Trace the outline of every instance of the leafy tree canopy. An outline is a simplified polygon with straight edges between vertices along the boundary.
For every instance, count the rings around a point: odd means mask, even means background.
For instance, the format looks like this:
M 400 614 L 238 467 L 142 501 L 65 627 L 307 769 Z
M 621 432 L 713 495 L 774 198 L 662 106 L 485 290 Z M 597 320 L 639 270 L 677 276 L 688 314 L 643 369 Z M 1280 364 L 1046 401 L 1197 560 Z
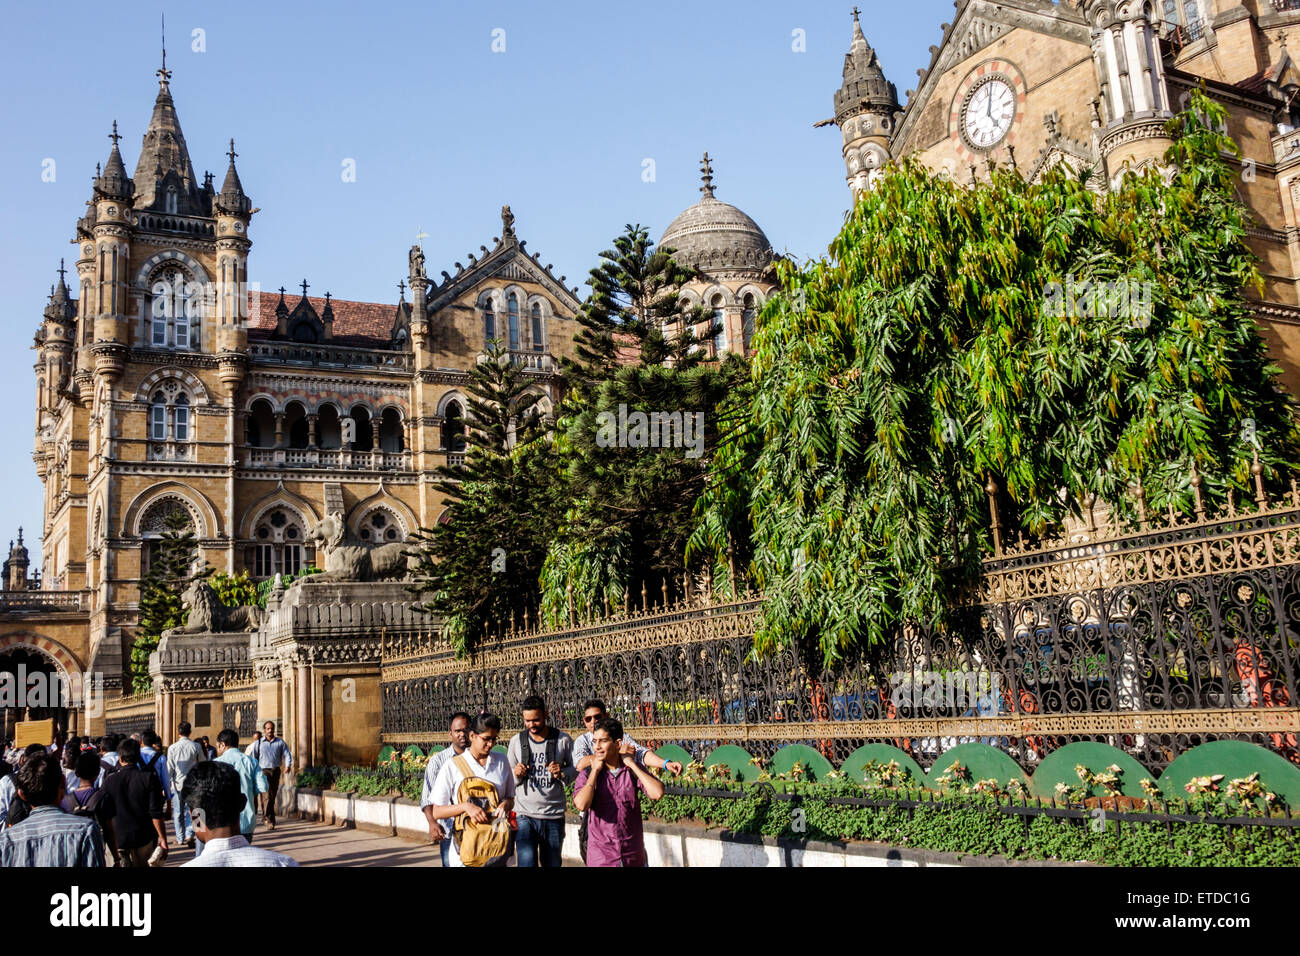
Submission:
M 780 264 L 783 295 L 772 298 L 759 318 L 748 411 L 718 452 L 692 545 L 717 552 L 726 531 L 748 510 L 753 579 L 767 597 L 755 645 L 761 653 L 795 640 L 818 648 L 827 661 L 884 641 L 908 620 L 943 627 L 956 594 L 973 580 L 990 545 L 988 486 L 1000 495 L 1002 524 L 1044 536 L 1091 497 L 1130 518 L 1138 482 L 1152 510 L 1189 505 L 1195 480 L 1208 503 L 1251 488 L 1253 455 L 1271 481 L 1300 458 L 1291 401 L 1279 388 L 1243 293 L 1261 283 L 1245 239 L 1249 216 L 1235 198 L 1236 177 L 1224 158 L 1238 153 L 1219 131 L 1224 110 L 1199 94 L 1169 126 L 1174 140 L 1163 169 L 1126 174 L 1115 190 L 1097 190 L 1093 178 L 1058 167 L 1032 183 L 1005 167 L 976 187 L 961 186 L 908 159 L 890 167 L 853 209 L 826 257 L 801 267 Z

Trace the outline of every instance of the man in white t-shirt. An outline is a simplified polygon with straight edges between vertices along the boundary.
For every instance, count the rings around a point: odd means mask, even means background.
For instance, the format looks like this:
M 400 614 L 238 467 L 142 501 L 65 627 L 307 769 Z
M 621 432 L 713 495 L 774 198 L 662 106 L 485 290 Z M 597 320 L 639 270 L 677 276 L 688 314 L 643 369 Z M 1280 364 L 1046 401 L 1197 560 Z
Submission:
M 501 720 L 493 714 L 481 714 L 470 723 L 469 748 L 460 756 L 473 774 L 494 784 L 500 801 L 494 815 L 508 821 L 515 791 L 515 780 L 505 755 L 491 751 L 501 732 Z M 450 759 L 442 766 L 431 792 L 432 807 L 428 814 L 432 820 L 454 819 L 464 813 L 478 823 L 488 822 L 488 813 L 476 804 L 457 802 L 461 782 L 463 778 L 458 759 Z M 448 866 L 463 867 L 453 838 L 448 850 Z

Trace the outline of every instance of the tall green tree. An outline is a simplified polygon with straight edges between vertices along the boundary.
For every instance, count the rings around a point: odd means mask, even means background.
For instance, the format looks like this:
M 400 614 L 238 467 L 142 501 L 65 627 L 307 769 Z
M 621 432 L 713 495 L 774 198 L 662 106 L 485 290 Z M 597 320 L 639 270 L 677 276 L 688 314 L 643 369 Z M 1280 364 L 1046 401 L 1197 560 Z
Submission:
M 1130 518 L 1138 482 L 1152 510 L 1189 507 L 1195 480 L 1211 506 L 1232 490 L 1250 493 L 1255 453 L 1270 481 L 1300 460 L 1293 404 L 1279 386 L 1243 295 L 1261 281 L 1245 239 L 1249 216 L 1236 199 L 1232 142 L 1217 132 L 1224 111 L 1201 95 L 1169 125 L 1174 141 L 1162 170 L 1126 174 L 1117 188 L 1099 192 L 1093 179 L 1058 168 L 1029 183 L 1013 169 L 999 169 L 979 187 L 960 186 L 908 159 L 890 168 L 858 203 L 824 259 L 780 270 L 786 293 L 767 304 L 756 336 L 749 418 L 716 457 L 715 478 L 699 505 L 696 547 L 718 549 L 718 529 L 732 526 L 745 499 L 752 531 L 752 575 L 767 597 L 755 644 L 763 652 L 793 641 L 816 647 L 827 661 L 888 640 L 908 621 L 945 628 L 956 596 L 975 579 L 990 547 L 988 485 L 998 489 L 1004 526 L 1049 535 L 1091 498 Z
M 718 331 L 708 308 L 679 306 L 683 284 L 700 274 L 675 262 L 671 248 L 656 248 L 642 226 L 627 226 L 589 275 L 592 292 L 579 314 L 578 359 L 565 365 L 571 386 L 558 424 L 558 453 L 569 502 L 541 573 L 542 609 L 546 621 L 557 626 L 575 615 L 598 614 L 640 601 L 642 587 L 651 601 L 661 596 L 666 582 L 672 595 L 681 594 L 681 577 L 689 572 L 685 552 L 693 504 L 703 490 L 708 460 L 717 436 L 716 408 L 730 390 L 749 376 L 744 360 L 730 358 L 720 364 L 709 362 L 703 344 Z
M 469 375 L 464 464 L 441 468 L 437 488 L 450 504 L 437 526 L 419 531 L 414 590 L 426 596 L 425 607 L 442 618 L 443 634 L 462 656 L 471 653 L 504 624 L 538 619 L 537 582 L 549 540 L 558 520 L 556 465 L 534 375 L 511 361 L 508 353 L 495 341 Z
M 197 538 L 190 517 L 178 508 L 163 518 L 164 529 L 158 548 L 142 584 L 139 606 L 139 621 L 132 647 L 130 664 L 133 690 L 137 692 L 148 691 L 152 686 L 148 663 L 150 654 L 156 650 L 164 630 L 184 625 L 186 613 L 182 603 L 182 594 L 191 581 L 204 575 L 204 571 L 194 572 L 198 552 Z
M 698 364 L 704 354 L 698 346 L 717 332 L 711 311 L 705 307 L 678 308 L 682 285 L 699 275 L 698 271 L 676 263 L 670 248 L 656 248 L 644 226 L 628 224 L 624 233 L 613 240 L 613 248 L 599 253 L 600 263 L 590 271 L 588 283 L 592 290 L 576 316 L 580 328 L 574 342 L 577 360 L 564 358 L 564 369 L 582 398 L 582 386 L 594 386 L 610 379 L 627 364 L 665 365 L 682 370 Z M 700 325 L 707 326 L 699 336 L 695 331 Z

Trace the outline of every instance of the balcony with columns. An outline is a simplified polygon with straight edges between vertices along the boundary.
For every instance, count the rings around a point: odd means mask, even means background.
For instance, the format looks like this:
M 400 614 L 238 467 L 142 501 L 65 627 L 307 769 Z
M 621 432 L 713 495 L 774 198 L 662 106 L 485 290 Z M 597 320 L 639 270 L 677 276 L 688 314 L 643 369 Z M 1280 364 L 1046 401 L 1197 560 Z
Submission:
M 284 411 L 273 411 L 268 401 L 259 398 L 244 415 L 246 436 L 239 462 L 245 468 L 389 471 L 410 471 L 412 467 L 410 448 L 410 421 L 389 405 L 373 420 L 367 408 L 355 406 L 350 415 L 340 417 L 334 405 L 323 404 L 318 412 L 308 414 L 300 402 L 290 402 Z

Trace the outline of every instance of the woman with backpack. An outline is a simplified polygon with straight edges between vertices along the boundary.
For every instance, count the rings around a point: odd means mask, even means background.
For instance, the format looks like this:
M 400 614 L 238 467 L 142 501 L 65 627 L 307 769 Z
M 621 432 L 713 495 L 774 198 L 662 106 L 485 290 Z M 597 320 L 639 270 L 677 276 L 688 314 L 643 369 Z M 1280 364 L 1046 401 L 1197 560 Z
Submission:
M 66 793 L 61 805 L 64 811 L 75 815 L 93 818 L 98 823 L 106 846 L 111 854 L 110 859 L 117 859 L 116 842 L 113 821 L 114 813 L 112 803 L 104 790 L 95 785 L 101 769 L 100 760 L 97 752 L 87 751 L 77 756 L 75 770 L 78 785 Z
M 470 723 L 469 748 L 443 765 L 431 793 L 431 819 L 454 819 L 453 843 L 449 851 L 449 865 L 453 867 L 474 866 L 505 866 L 513 848 L 513 834 L 510 828 L 510 813 L 515 792 L 515 778 L 504 754 L 492 751 L 501 731 L 501 721 L 496 715 L 483 713 Z

